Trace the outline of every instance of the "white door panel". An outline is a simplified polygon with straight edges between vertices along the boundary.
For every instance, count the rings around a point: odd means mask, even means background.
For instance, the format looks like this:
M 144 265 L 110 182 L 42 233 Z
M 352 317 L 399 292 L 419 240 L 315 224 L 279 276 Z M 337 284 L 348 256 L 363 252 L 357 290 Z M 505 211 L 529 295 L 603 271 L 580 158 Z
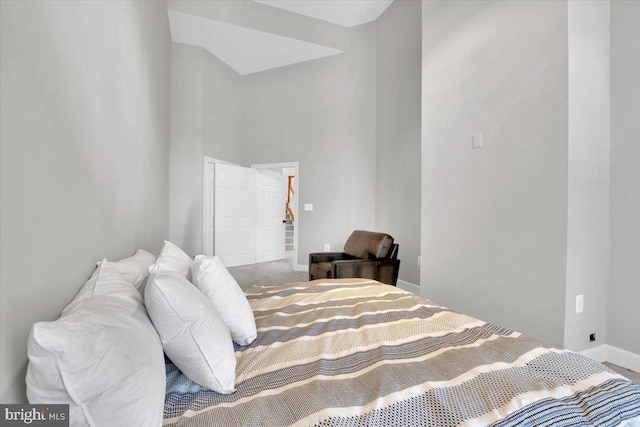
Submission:
M 284 226 L 283 222 L 284 212 L 284 199 L 283 182 L 284 178 L 282 175 L 268 174 L 257 172 L 257 187 L 255 200 L 257 209 L 256 214 L 257 229 L 256 238 L 256 262 L 264 262 L 282 259 L 285 257 L 284 244 Z
M 216 234 L 217 237 L 216 242 L 216 255 L 220 257 L 227 257 L 231 256 L 234 252 L 234 240 L 233 236 L 234 234 L 232 228 L 221 228 Z
M 242 188 L 239 195 L 240 199 L 240 206 L 239 204 L 240 217 L 245 221 L 249 221 L 253 222 L 255 218 L 255 181 L 251 189 Z M 243 185 L 247 185 L 244 182 Z
M 215 255 L 220 257 L 224 265 L 228 267 L 255 263 L 256 259 L 255 252 L 256 237 L 255 226 L 255 209 L 256 173 L 254 169 L 244 168 L 239 166 L 223 164 L 215 164 Z
M 210 256 L 214 254 L 214 228 L 215 224 L 214 217 L 214 192 L 215 184 L 214 180 L 215 176 L 215 172 L 213 164 L 205 163 L 205 171 L 206 177 L 205 181 L 204 202 L 205 206 L 204 217 L 204 228 L 205 232 L 203 253 Z
M 284 259 L 284 223 L 285 183 L 282 175 L 270 171 L 258 172 L 254 169 L 216 162 L 206 168 L 207 177 L 206 188 L 212 189 L 207 194 L 205 190 L 205 205 L 212 214 L 205 218 L 205 229 L 211 230 L 206 239 L 204 247 L 206 255 L 218 255 L 227 267 Z

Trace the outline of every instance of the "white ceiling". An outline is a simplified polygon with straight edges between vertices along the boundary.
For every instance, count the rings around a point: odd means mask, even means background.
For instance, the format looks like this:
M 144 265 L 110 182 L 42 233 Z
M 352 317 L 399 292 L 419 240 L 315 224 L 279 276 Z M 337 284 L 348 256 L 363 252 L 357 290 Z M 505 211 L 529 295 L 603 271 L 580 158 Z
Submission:
M 232 24 L 175 11 L 168 10 L 172 41 L 203 47 L 241 75 L 245 75 L 292 64 L 339 54 L 345 51 L 316 44 Z
M 207 50 L 241 75 L 245 75 L 293 64 L 343 53 L 344 51 L 325 46 L 275 34 L 169 9 L 168 13 L 172 41 L 201 47 Z M 389 7 L 393 0 L 253 0 L 258 3 L 286 10 L 343 26 L 350 27 L 374 21 Z M 290 15 L 290 19 L 295 19 L 295 15 Z
M 255 0 L 253 1 L 271 6 L 336 24 L 346 27 L 351 27 L 374 21 L 389 7 L 393 0 Z

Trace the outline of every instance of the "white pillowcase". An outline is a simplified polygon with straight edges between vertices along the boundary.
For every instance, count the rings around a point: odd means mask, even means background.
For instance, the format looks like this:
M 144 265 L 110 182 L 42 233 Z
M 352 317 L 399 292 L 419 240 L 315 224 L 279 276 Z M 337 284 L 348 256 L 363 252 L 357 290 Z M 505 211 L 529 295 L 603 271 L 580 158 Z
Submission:
M 61 316 L 65 316 L 80 306 L 87 301 L 98 296 L 106 296 L 133 301 L 138 304 L 143 304 L 142 296 L 137 292 L 130 292 L 130 290 L 135 290 L 127 280 L 122 276 L 114 265 L 105 259 L 98 263 L 98 266 L 90 278 L 84 284 L 70 303 L 62 311 Z M 124 284 L 127 284 L 129 289 L 125 289 Z
M 50 322 L 38 322 L 32 328 L 28 342 L 29 363 L 26 376 L 27 396 L 30 403 L 70 404 L 70 426 L 130 425 L 159 427 L 162 423 L 165 394 L 166 376 L 161 342 L 147 315 L 138 292 L 111 264 L 103 262 L 58 320 Z
M 226 324 L 230 332 L 233 341 L 242 346 L 250 344 L 257 338 L 256 325 L 252 309 L 244 293 L 236 281 L 226 268 L 218 257 L 213 256 L 197 255 L 191 267 L 192 280 L 195 286 L 207 296 Z
M 179 247 L 168 241 L 164 241 L 164 245 L 156 262 L 149 266 L 148 272 L 151 274 L 158 272 L 175 272 L 190 280 L 191 278 L 190 268 L 193 260 Z
M 154 255 L 144 250 L 140 249 L 132 256 L 115 262 L 107 261 L 117 269 L 119 273 L 139 291 L 141 295 L 144 295 L 144 289 L 149 273 L 149 266 L 154 263 L 156 259 Z
M 145 291 L 145 303 L 151 319 L 160 336 L 165 352 L 177 367 L 191 380 L 207 388 L 223 394 L 235 392 L 235 377 L 236 361 L 233 345 L 229 331 L 209 300 L 183 276 L 174 272 L 159 272 L 150 275 Z

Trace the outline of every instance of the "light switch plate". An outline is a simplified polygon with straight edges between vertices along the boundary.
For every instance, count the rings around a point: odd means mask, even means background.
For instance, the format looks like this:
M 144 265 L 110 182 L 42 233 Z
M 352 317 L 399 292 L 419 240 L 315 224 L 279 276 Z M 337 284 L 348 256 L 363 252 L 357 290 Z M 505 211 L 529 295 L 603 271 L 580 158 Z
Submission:
M 482 148 L 483 144 L 483 137 L 482 133 L 477 133 L 479 134 L 474 134 L 472 137 L 472 149 L 477 149 Z
M 307 211 L 313 211 L 313 204 L 305 204 L 304 206 L 304 210 Z

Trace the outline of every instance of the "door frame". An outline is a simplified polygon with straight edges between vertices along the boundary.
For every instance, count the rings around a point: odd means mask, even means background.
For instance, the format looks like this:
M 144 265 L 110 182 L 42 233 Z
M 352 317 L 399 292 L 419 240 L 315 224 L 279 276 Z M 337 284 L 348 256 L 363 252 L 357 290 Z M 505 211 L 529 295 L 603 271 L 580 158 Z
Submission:
M 215 168 L 215 164 L 223 164 L 241 166 L 234 163 L 218 159 L 205 156 L 203 162 L 203 216 L 202 231 L 203 235 L 202 246 L 202 254 L 210 255 L 206 253 L 207 242 L 210 237 L 212 240 L 212 247 L 214 247 L 214 254 L 215 252 L 215 238 L 214 231 L 212 231 L 210 236 L 208 235 L 207 218 L 208 215 L 213 217 L 215 212 L 215 198 L 213 198 L 213 203 L 211 212 L 210 213 L 206 202 L 208 194 L 212 195 L 214 190 Z M 209 173 L 208 175 L 209 168 L 212 168 L 214 175 L 213 174 L 214 179 L 209 179 Z
M 293 262 L 293 271 L 308 271 L 308 265 L 300 265 L 298 262 L 298 243 L 300 230 L 299 223 L 300 220 L 299 209 L 300 188 L 299 183 L 299 162 L 295 161 L 296 162 L 281 162 L 277 163 L 251 164 L 250 167 L 258 170 L 263 169 L 271 169 L 294 168 L 296 180 L 295 191 L 296 192 L 294 200 L 295 213 L 296 217 L 293 222 L 294 230 L 294 239 Z

